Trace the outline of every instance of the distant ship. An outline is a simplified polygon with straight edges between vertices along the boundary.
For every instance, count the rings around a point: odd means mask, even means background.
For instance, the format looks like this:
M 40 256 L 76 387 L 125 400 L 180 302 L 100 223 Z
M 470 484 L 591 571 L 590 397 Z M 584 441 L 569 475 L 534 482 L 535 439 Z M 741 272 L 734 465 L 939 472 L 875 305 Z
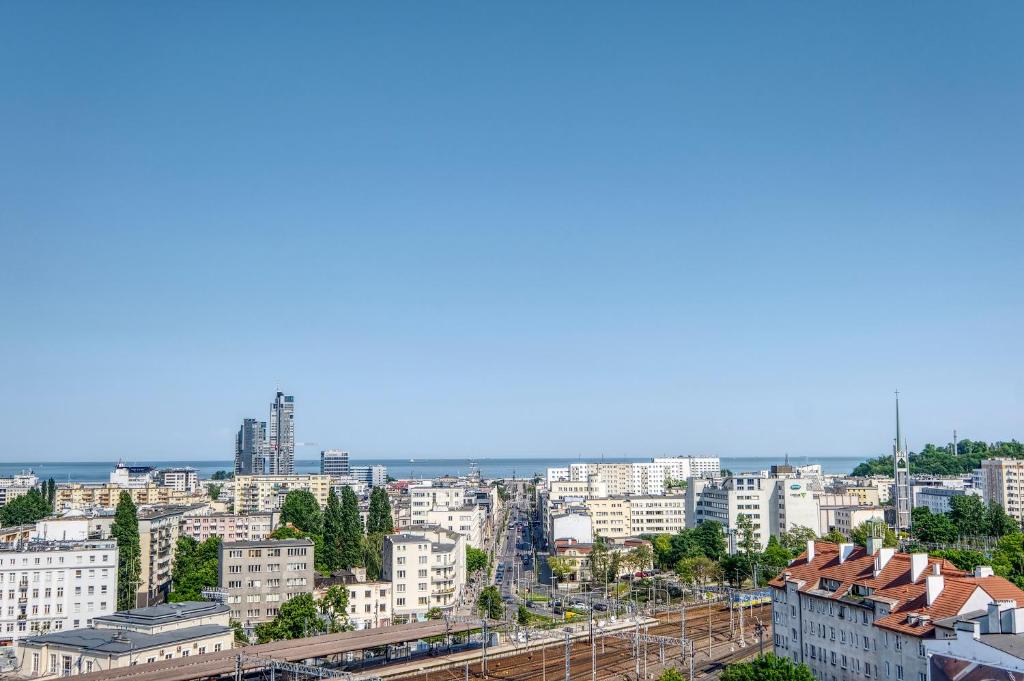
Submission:
M 415 463 L 415 460 L 413 459 L 409 459 L 409 463 Z

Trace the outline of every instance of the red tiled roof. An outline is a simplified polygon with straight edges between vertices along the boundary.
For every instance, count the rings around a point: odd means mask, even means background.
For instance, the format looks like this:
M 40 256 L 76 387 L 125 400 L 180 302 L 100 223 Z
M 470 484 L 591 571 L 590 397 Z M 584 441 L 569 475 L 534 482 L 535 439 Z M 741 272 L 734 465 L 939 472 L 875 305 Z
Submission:
M 928 558 L 927 564 L 915 584 L 911 579 L 911 556 L 905 553 L 895 553 L 876 578 L 874 573 L 875 556 L 867 553 L 865 547 L 854 547 L 846 560 L 840 563 L 839 546 L 833 543 L 815 542 L 815 557 L 808 563 L 806 551 L 794 560 L 784 573 L 770 582 L 773 587 L 784 588 L 784 574 L 789 573 L 789 579 L 804 581 L 799 591 L 806 592 L 818 590 L 822 579 L 835 580 L 841 584 L 830 596 L 837 600 L 849 594 L 855 584 L 872 589 L 870 598 L 881 598 L 895 601 L 890 614 L 877 620 L 878 626 L 920 637 L 928 635 L 935 629 L 932 621 L 958 614 L 978 588 L 982 589 L 991 600 L 1014 600 L 1024 606 L 1024 591 L 1001 577 L 974 577 L 957 568 L 945 559 Z M 943 579 L 943 589 L 932 605 L 927 605 L 926 576 L 932 572 L 932 565 L 939 565 Z M 915 625 L 907 622 L 910 613 L 930 616 L 930 620 Z

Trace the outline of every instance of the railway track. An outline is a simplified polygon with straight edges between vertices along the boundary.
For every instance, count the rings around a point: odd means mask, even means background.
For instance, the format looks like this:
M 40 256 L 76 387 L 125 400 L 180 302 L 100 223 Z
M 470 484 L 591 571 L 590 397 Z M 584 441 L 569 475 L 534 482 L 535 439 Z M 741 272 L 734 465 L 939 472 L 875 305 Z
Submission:
M 710 642 L 708 635 L 709 629 L 708 608 L 701 606 L 687 609 L 686 636 L 694 642 L 694 675 L 699 678 L 720 672 L 724 665 L 756 654 L 758 647 L 754 627 L 757 618 L 770 623 L 770 604 L 744 609 L 747 647 L 739 647 L 738 616 L 731 619 L 728 606 L 717 605 L 710 609 Z M 677 645 L 641 644 L 640 655 L 634 655 L 634 642 L 606 635 L 598 635 L 594 651 L 586 639 L 573 642 L 570 650 L 569 681 L 584 681 L 592 677 L 592 663 L 599 679 L 635 679 L 637 667 L 653 671 L 669 665 L 688 670 L 689 661 Z M 487 661 L 487 678 L 511 681 L 554 680 L 565 679 L 565 643 L 552 642 L 542 648 L 536 647 Z M 454 681 L 484 678 L 479 660 L 461 663 L 454 661 L 450 667 L 393 677 L 404 681 Z M 645 627 L 646 633 L 678 639 L 680 626 L 679 613 L 663 613 L 657 616 L 659 623 Z

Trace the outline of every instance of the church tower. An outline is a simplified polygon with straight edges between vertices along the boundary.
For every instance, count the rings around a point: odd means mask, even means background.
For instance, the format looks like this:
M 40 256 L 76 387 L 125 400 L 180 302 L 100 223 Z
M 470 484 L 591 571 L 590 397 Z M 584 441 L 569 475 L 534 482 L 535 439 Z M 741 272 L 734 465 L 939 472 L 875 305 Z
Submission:
M 893 495 L 896 513 L 895 529 L 897 533 L 909 530 L 911 523 L 911 505 L 910 488 L 909 457 L 905 442 L 902 437 L 899 410 L 898 390 L 896 396 L 896 436 L 893 448 L 894 480 L 894 491 Z

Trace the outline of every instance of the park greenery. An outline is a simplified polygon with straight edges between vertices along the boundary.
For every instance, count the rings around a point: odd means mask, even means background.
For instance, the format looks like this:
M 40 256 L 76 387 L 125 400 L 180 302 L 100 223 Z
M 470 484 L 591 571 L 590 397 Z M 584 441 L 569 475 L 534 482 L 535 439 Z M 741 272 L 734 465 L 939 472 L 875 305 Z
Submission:
M 996 538 L 1020 531 L 1020 525 L 1008 515 L 1002 506 L 992 501 L 987 507 L 976 494 L 953 496 L 950 500 L 951 512 L 934 514 L 926 507 L 918 507 L 912 510 L 911 522 L 914 539 L 924 544 L 949 544 L 963 540 L 968 541 L 983 538 Z
M 202 593 L 203 589 L 216 587 L 218 583 L 218 566 L 221 538 L 217 536 L 210 537 L 201 543 L 189 536 L 180 536 L 177 540 L 174 553 L 174 562 L 172 570 L 172 589 L 168 596 L 169 602 L 178 602 L 204 600 Z
M 915 474 L 959 475 L 968 473 L 980 467 L 982 459 L 1001 457 L 1024 459 L 1024 444 L 1017 441 L 987 443 L 982 441 L 965 439 L 957 442 L 955 454 L 951 442 L 943 447 L 928 443 L 917 453 L 911 452 L 909 456 L 910 472 Z M 858 465 L 851 473 L 855 476 L 885 475 L 890 477 L 893 472 L 893 464 L 892 455 L 886 454 L 868 460 Z
M 137 508 L 128 491 L 121 491 L 111 527 L 111 537 L 116 540 L 118 551 L 117 584 L 117 610 L 126 610 L 136 607 L 136 593 L 140 583 L 141 569 L 141 552 Z

